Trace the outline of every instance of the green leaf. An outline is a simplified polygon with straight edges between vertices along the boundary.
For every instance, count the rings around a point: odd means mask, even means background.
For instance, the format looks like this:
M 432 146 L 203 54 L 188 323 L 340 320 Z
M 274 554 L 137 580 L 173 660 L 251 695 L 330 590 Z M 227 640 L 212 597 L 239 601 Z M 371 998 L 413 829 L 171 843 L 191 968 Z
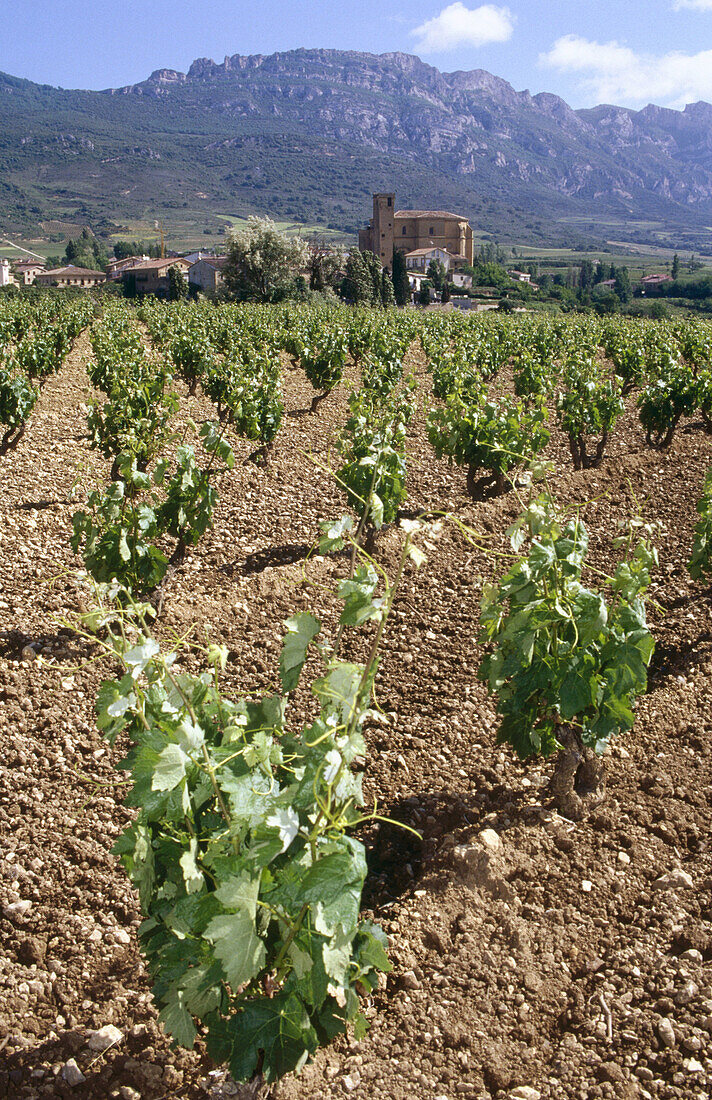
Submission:
M 208 1037 L 208 1053 L 218 1062 L 227 1060 L 233 1078 L 238 1081 L 247 1081 L 253 1077 L 262 1058 L 261 1073 L 267 1081 L 272 1081 L 297 1068 L 318 1047 L 318 1040 L 303 1003 L 295 994 L 282 994 L 270 999 L 249 1002 L 231 1017 L 213 1027 Z
M 384 602 L 382 599 L 374 600 L 373 596 L 378 580 L 378 575 L 371 565 L 360 565 L 355 569 L 353 578 L 341 580 L 338 584 L 337 588 L 339 596 L 344 600 L 344 610 L 339 620 L 342 625 L 358 626 L 367 621 L 374 619 L 379 620 L 382 616 Z
M 332 938 L 338 925 L 348 930 L 356 926 L 362 889 L 366 873 L 366 866 L 362 845 L 350 838 L 345 838 L 343 842 L 348 845 L 348 851 L 332 853 L 316 861 L 303 878 L 301 894 L 303 901 L 316 907 L 315 928 L 321 933 Z
M 290 692 L 297 686 L 302 669 L 305 662 L 308 646 L 321 629 L 321 623 L 310 614 L 305 612 L 300 612 L 284 622 L 287 630 L 280 657 L 280 672 L 282 687 L 285 692 Z
M 241 875 L 228 877 L 215 892 L 217 898 L 225 908 L 238 910 L 247 914 L 251 919 L 255 918 L 260 887 L 260 878 L 243 874 Z
M 181 993 L 171 1004 L 166 1006 L 159 1012 L 158 1019 L 170 1036 L 180 1045 L 189 1049 L 193 1047 L 197 1032 L 191 1015 L 184 1006 Z
M 215 954 L 222 964 L 227 978 L 234 990 L 248 982 L 261 970 L 266 958 L 266 947 L 256 932 L 254 918 L 247 912 L 243 910 L 234 914 L 227 914 L 214 918 L 205 930 L 204 937 L 214 944 Z
M 560 702 L 559 709 L 561 717 L 565 720 L 570 720 L 594 704 L 596 700 L 598 687 L 598 681 L 594 673 L 594 661 L 590 657 L 585 663 L 582 661 L 576 665 L 569 667 L 560 687 Z
M 152 782 L 152 790 L 157 791 L 169 791 L 175 788 L 185 777 L 187 767 L 190 763 L 190 759 L 178 745 L 170 743 L 160 753 L 155 769 Z
M 322 522 L 320 525 L 321 535 L 318 546 L 320 554 L 326 554 L 343 549 L 345 542 L 345 536 L 352 531 L 354 522 L 351 516 L 342 516 L 339 520 Z
M 196 859 L 198 852 L 197 841 L 192 837 L 189 849 L 185 850 L 179 861 L 183 874 L 186 891 L 189 894 L 200 892 L 203 888 L 205 884 L 205 879 L 197 864 Z
M 312 689 L 325 710 L 335 712 L 340 718 L 342 724 L 347 724 L 354 714 L 360 701 L 359 694 L 363 677 L 363 670 L 360 666 L 344 662 L 331 662 L 326 675 L 314 682 Z

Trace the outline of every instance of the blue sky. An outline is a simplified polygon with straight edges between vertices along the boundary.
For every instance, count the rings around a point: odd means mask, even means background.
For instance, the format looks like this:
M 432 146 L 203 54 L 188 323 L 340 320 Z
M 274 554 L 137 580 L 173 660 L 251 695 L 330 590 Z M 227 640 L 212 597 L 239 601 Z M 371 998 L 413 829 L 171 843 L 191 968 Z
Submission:
M 638 108 L 651 101 L 676 108 L 699 99 L 712 100 L 712 0 L 513 0 L 481 4 L 476 0 L 430 2 L 416 0 L 358 0 L 351 4 L 329 0 L 96 0 L 5 0 L 0 37 L 0 71 L 68 88 L 102 88 L 137 82 L 162 67 L 186 70 L 193 58 L 207 56 L 220 61 L 227 54 L 269 53 L 307 46 L 381 52 L 398 50 L 416 54 L 443 71 L 484 68 L 510 81 L 518 89 L 556 92 L 577 108 L 607 101 Z

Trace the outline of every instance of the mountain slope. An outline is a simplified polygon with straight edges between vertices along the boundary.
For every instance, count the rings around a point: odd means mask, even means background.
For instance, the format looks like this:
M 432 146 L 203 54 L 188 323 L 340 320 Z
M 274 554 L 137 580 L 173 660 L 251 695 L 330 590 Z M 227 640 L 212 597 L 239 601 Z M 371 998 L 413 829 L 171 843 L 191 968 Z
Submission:
M 43 217 L 69 216 L 98 223 L 134 217 L 191 218 L 208 223 L 215 213 L 237 214 L 253 210 L 353 231 L 369 213 L 371 191 L 396 189 L 400 206 L 448 206 L 467 214 L 477 228 L 496 234 L 563 243 L 615 234 L 633 239 L 664 240 L 681 247 L 706 248 L 712 211 L 712 105 L 698 102 L 681 112 L 650 106 L 638 112 L 608 105 L 576 112 L 554 94 L 518 92 L 505 81 L 482 70 L 444 74 L 415 57 L 398 53 L 378 55 L 328 50 L 300 50 L 266 56 L 230 56 L 220 65 L 206 58 L 195 61 L 186 74 L 160 69 L 140 84 L 99 92 L 65 91 L 0 74 L 0 204 L 13 228 Z

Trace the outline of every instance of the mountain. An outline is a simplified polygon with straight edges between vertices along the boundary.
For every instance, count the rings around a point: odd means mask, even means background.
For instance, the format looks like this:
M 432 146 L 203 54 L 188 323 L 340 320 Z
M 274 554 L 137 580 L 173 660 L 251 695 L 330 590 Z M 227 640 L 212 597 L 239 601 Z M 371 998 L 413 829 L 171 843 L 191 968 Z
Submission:
M 332 50 L 298 50 L 283 53 L 196 60 L 186 73 L 161 68 L 140 84 L 100 92 L 63 90 L 0 74 L 0 204 L 5 229 L 25 229 L 41 220 L 89 221 L 96 229 L 139 218 L 216 228 L 218 216 L 255 212 L 354 232 L 369 214 L 373 190 L 396 190 L 400 206 L 451 208 L 467 215 L 477 229 L 502 239 L 561 244 L 595 243 L 610 237 L 710 251 L 708 224 L 712 224 L 712 105 L 698 102 L 679 112 L 650 105 L 639 112 L 610 105 L 575 111 L 556 95 L 515 90 L 509 83 L 483 70 L 444 73 L 402 52 L 378 55 Z

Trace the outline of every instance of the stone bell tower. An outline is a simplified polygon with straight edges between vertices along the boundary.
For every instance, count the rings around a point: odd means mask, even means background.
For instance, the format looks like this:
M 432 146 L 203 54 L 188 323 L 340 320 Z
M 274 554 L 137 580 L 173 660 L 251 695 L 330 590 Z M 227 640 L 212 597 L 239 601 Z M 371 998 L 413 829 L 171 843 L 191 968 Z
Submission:
M 373 214 L 371 240 L 371 249 L 379 259 L 384 267 L 391 271 L 394 242 L 395 193 L 379 193 L 373 195 Z

